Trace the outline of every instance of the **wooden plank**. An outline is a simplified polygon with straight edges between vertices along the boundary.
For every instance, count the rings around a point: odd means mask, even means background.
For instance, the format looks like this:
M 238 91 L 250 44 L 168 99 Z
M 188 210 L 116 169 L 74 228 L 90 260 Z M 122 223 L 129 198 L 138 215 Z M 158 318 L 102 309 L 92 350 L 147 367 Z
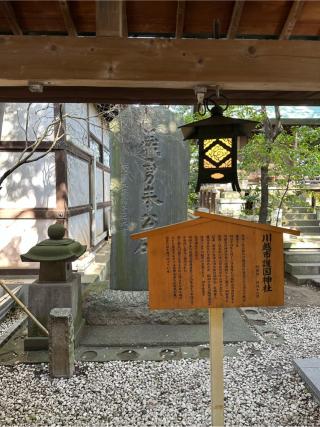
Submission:
M 77 36 L 77 31 L 74 20 L 73 19 L 71 15 L 69 4 L 68 0 L 59 0 L 59 4 L 60 8 L 64 21 L 69 36 Z
M 176 23 L 176 29 L 175 34 L 176 38 L 181 38 L 183 35 L 184 26 L 185 14 L 186 1 L 184 0 L 178 0 L 177 6 Z
M 279 39 L 282 40 L 289 39 L 292 33 L 296 23 L 302 11 L 304 5 L 304 1 L 300 0 L 296 0 L 292 2 L 292 3 L 288 16 L 279 36 Z
M 56 182 L 56 207 L 59 211 L 64 213 L 62 217 L 67 219 L 66 213 L 68 206 L 68 191 L 67 168 L 67 156 L 65 150 L 55 151 L 55 160 Z
M 103 202 L 98 202 L 97 205 L 97 209 L 105 208 L 106 207 L 110 207 L 111 205 L 111 201 L 105 201 Z
M 123 33 L 123 10 L 124 12 L 122 1 L 106 0 L 100 0 L 96 2 L 96 36 L 118 37 L 122 37 Z
M 59 209 L 47 208 L 0 208 L 0 219 L 63 219 L 66 211 L 60 211 Z
M 70 217 L 83 214 L 84 213 L 91 212 L 92 210 L 92 208 L 90 204 L 87 205 L 71 207 L 68 208 L 68 217 Z
M 245 1 L 246 0 L 236 0 L 234 4 L 232 15 L 227 34 L 227 38 L 230 39 L 236 38 L 242 14 Z
M 282 234 L 263 230 L 259 228 L 251 228 L 229 223 L 200 222 L 190 220 L 198 225 L 168 231 L 163 234 L 155 234 L 148 237 L 148 265 L 149 305 L 151 309 L 183 309 L 237 307 L 264 306 L 272 306 L 283 305 L 284 301 L 283 243 Z
M 0 141 L 0 151 L 20 151 L 24 149 L 25 147 L 26 142 L 24 141 Z M 37 149 L 38 152 L 42 152 L 47 151 L 50 145 L 51 145 L 51 141 L 41 143 Z M 52 150 L 52 151 L 61 150 L 62 148 L 61 144 L 59 142 Z M 30 141 L 30 145 L 31 145 L 36 141 Z
M 291 229 L 273 226 L 271 225 L 256 223 L 250 221 L 233 218 L 211 213 L 204 212 L 198 211 L 194 211 L 194 215 L 202 218 L 206 218 L 214 220 L 221 221 L 228 223 L 236 224 L 240 226 L 250 227 L 253 228 L 257 228 L 261 230 L 272 232 L 283 233 L 294 235 L 300 235 L 300 231 Z
M 121 12 L 122 26 L 120 30 L 120 36 L 123 37 L 128 37 L 128 30 L 127 11 L 127 4 L 126 0 L 119 0 L 121 3 L 122 10 Z
M 18 22 L 12 3 L 9 1 L 1 1 L 0 4 L 3 12 L 9 25 L 11 30 L 14 35 L 22 35 L 23 33 L 21 28 Z
M 311 90 L 315 91 L 320 90 L 320 49 L 317 49 L 318 42 L 310 41 L 296 41 L 218 40 L 201 40 L 179 39 L 173 40 L 90 37 L 32 37 L 9 36 L 0 38 L 0 85 L 26 85 L 28 81 L 38 81 L 50 84 L 71 86 L 75 85 L 117 87 L 150 87 L 190 89 L 197 85 L 215 86 L 218 84 L 226 90 Z M 35 58 L 34 51 L 38 53 Z
M 70 87 L 56 86 L 46 87 L 42 93 L 31 93 L 26 87 L 21 86 L 1 87 L 0 94 L 0 102 L 84 102 L 103 103 L 138 104 L 193 105 L 195 101 L 194 89 L 158 88 L 136 88 L 69 86 Z M 320 92 L 306 91 L 253 91 L 247 90 L 243 91 L 231 90 L 224 90 L 223 92 L 229 100 L 231 105 L 305 105 L 316 106 L 320 105 Z
M 90 162 L 93 156 L 86 151 L 82 149 L 78 146 L 70 141 L 68 141 L 68 142 L 66 145 L 66 151 L 75 157 L 82 159 L 88 162 Z
M 143 36 L 153 36 L 157 35 L 167 37 L 174 37 L 176 24 L 177 1 L 164 0 L 156 1 L 145 0 L 133 1 L 129 0 L 127 3 L 127 12 L 129 29 L 129 33 L 135 36 L 139 36 L 140 34 Z
M 211 370 L 210 374 L 211 384 L 211 403 L 212 425 L 217 426 L 224 426 L 224 381 L 223 356 L 224 352 L 223 335 L 223 308 L 214 308 L 216 309 L 209 308 L 209 326 L 210 348 L 210 364 Z

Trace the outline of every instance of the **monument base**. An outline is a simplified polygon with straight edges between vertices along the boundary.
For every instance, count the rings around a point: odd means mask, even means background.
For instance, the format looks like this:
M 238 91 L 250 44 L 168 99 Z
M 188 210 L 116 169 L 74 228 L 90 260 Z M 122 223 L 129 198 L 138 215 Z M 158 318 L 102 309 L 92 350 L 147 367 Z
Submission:
M 75 343 L 77 343 L 80 331 L 84 323 L 82 316 L 81 277 L 79 274 L 73 274 L 70 281 L 66 282 L 54 282 L 40 283 L 37 281 L 29 285 L 28 296 L 28 308 L 40 322 L 44 326 L 48 329 L 48 324 L 50 311 L 54 308 L 71 308 L 74 325 L 75 339 Z M 24 341 L 24 346 L 25 350 L 39 350 L 48 349 L 48 338 L 29 317 L 28 322 L 28 335 Z
M 111 290 L 109 289 L 98 295 L 94 294 L 86 296 L 84 303 L 84 316 L 88 325 L 114 325 L 151 324 L 164 324 L 169 325 L 190 324 L 204 324 L 208 323 L 208 309 L 180 310 L 150 310 L 148 306 L 148 291 L 131 291 Z

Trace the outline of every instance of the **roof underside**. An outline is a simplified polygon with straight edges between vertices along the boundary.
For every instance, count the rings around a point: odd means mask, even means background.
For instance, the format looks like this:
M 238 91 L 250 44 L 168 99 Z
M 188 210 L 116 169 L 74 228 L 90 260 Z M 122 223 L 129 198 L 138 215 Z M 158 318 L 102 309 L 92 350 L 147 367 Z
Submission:
M 184 17 L 179 37 L 202 38 L 219 37 L 224 38 L 229 37 L 232 31 L 232 38 L 258 39 L 278 39 L 285 36 L 291 39 L 309 39 L 320 40 L 320 1 L 295 2 L 291 1 L 258 1 L 236 2 L 231 0 L 225 1 L 150 1 L 130 0 L 125 3 L 127 31 L 128 35 L 134 37 L 176 37 L 177 12 L 179 3 L 183 10 Z M 96 1 L 92 0 L 52 1 L 16 1 L 1 1 L 0 24 L 0 35 L 8 35 L 19 32 L 24 35 L 69 35 L 70 29 L 64 18 L 63 6 L 68 8 L 77 35 L 88 36 L 93 36 L 97 35 L 96 16 Z M 297 15 L 294 25 L 284 36 L 283 30 L 294 3 L 300 4 L 301 9 Z M 235 7 L 242 2 L 241 14 L 237 27 L 230 28 Z M 16 19 L 16 24 L 14 30 L 12 19 L 8 18 L 8 5 Z
M 59 36 L 63 39 L 78 36 L 95 39 L 95 36 L 130 38 L 187 39 L 272 40 L 306 40 L 314 42 L 316 51 L 320 46 L 320 1 L 270 1 L 266 0 L 254 1 L 142 1 L 138 0 L 122 1 L 67 0 L 45 1 L 0 1 L 0 36 L 16 35 L 25 38 L 32 36 Z M 81 101 L 139 103 L 191 104 L 195 102 L 194 92 L 192 88 L 150 87 L 129 86 L 118 90 L 117 86 L 99 88 L 94 85 L 79 85 L 72 83 L 67 88 L 51 87 L 43 93 L 30 93 L 27 88 L 9 84 L 0 95 L 0 101 L 9 100 L 20 101 L 24 100 Z M 247 88 L 243 90 L 228 90 L 224 92 L 229 98 L 231 103 L 238 104 L 320 105 L 320 90 L 296 90 L 293 86 L 292 90 L 279 90 Z

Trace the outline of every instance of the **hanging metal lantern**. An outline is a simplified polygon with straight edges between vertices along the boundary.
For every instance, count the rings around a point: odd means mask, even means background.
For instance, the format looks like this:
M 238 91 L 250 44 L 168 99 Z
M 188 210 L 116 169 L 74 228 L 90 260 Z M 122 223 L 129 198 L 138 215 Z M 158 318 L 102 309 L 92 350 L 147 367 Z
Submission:
M 234 191 L 240 191 L 237 173 L 237 138 L 240 136 L 249 136 L 258 122 L 249 120 L 237 119 L 223 116 L 223 113 L 226 109 L 228 105 L 223 109 L 211 98 L 206 98 L 202 106 L 203 116 L 207 111 L 211 114 L 210 118 L 205 119 L 184 125 L 180 127 L 185 140 L 192 139 L 196 139 L 199 147 L 199 159 L 198 180 L 196 190 L 198 192 L 202 184 L 231 183 Z M 213 107 L 209 108 L 209 103 L 213 104 Z

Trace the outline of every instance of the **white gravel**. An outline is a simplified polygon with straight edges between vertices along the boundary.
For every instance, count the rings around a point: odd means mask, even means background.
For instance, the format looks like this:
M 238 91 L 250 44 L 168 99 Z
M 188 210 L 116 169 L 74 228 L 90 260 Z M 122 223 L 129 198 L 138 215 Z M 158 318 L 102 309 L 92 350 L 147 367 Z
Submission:
M 70 380 L 50 380 L 46 365 L 19 365 L 12 367 L 0 366 L 1 385 L 0 390 L 0 426 L 12 425 L 19 426 L 136 426 L 210 426 L 209 364 L 207 360 L 188 360 L 176 361 L 141 362 L 77 363 L 77 374 Z M 225 407 L 226 426 L 320 426 L 320 409 L 292 367 L 292 359 L 298 357 L 320 357 L 320 307 L 303 308 L 288 308 L 277 311 L 264 311 L 268 324 L 276 328 L 285 338 L 285 342 L 279 345 L 270 344 L 264 341 L 257 343 L 242 343 L 237 356 L 225 358 Z

